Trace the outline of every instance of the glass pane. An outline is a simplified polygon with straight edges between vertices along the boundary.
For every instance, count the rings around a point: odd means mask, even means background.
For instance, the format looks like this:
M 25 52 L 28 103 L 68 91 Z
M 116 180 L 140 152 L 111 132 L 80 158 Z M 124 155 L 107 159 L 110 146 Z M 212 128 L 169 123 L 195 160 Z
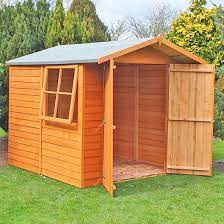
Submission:
M 74 111 L 72 123 L 77 123 L 78 121 L 78 94 L 77 94 L 76 93 L 76 98 L 75 102 Z M 78 90 L 77 92 L 78 93 Z
M 58 81 L 59 73 L 59 69 L 48 69 L 48 74 L 47 87 L 47 91 L 52 91 L 56 92 L 57 90 Z
M 69 117 L 70 104 L 71 100 L 71 96 L 69 95 L 59 95 L 58 108 L 57 112 L 57 116 L 56 116 L 57 118 L 68 119 Z
M 56 94 L 53 94 L 45 93 L 45 102 L 46 114 L 45 112 L 46 116 L 48 116 L 53 117 L 54 113 L 54 108 L 55 104 Z
M 60 92 L 67 92 L 71 93 L 72 91 L 73 84 L 74 74 L 74 70 L 76 69 L 62 69 L 62 74 L 61 85 Z

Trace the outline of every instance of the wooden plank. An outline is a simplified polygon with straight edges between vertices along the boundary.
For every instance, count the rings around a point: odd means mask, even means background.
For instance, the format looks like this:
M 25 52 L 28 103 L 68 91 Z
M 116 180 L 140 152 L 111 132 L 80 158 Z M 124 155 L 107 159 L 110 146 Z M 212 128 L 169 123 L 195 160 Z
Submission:
M 38 134 L 37 134 L 26 132 L 19 130 L 15 129 L 14 131 L 12 128 L 10 132 L 12 136 L 20 137 L 29 139 L 38 141 L 42 140 L 39 138 L 41 137 L 39 133 L 39 132 L 38 130 Z
M 64 92 L 58 91 L 57 93 L 60 95 L 66 95 L 70 96 L 73 94 L 69 92 Z M 54 91 L 44 91 L 44 93 L 52 94 L 56 94 L 56 92 Z
M 105 114 L 104 135 L 104 147 L 103 168 L 103 184 L 107 190 L 110 194 L 111 195 L 113 195 L 114 188 L 113 185 L 113 124 L 113 75 L 114 61 L 110 59 L 110 63 L 107 67 L 107 71 L 105 75 Z
M 64 146 L 76 149 L 80 149 L 81 147 L 81 146 L 80 142 L 78 142 L 70 140 L 71 141 L 64 139 L 58 139 L 58 137 L 51 136 L 44 134 L 42 137 L 42 141 L 45 142 L 61 146 Z
M 180 166 L 167 166 L 168 169 L 172 169 L 183 170 L 190 170 L 205 171 L 209 171 L 210 168 L 195 167 Z
M 27 89 L 40 90 L 40 88 L 39 83 L 35 83 L 29 82 L 31 83 L 25 82 L 10 82 L 9 85 L 10 90 L 12 88 L 23 89 Z
M 57 153 L 60 153 L 68 156 L 77 158 L 81 159 L 82 157 L 82 153 L 81 149 L 75 149 L 63 146 L 56 145 L 52 143 L 43 142 L 42 145 L 42 149 L 50 151 Z
M 73 185 L 71 186 L 81 187 L 81 184 L 79 180 L 75 180 L 74 178 L 67 177 L 63 175 L 56 173 L 52 171 L 46 170 L 48 169 L 43 169 L 42 172 L 42 174 L 48 177 L 50 177 L 57 180 L 61 181 L 68 184 Z
M 19 100 L 31 102 L 35 102 L 39 103 L 40 102 L 40 98 L 38 94 L 37 96 L 30 95 L 14 94 L 15 93 L 11 94 L 13 93 L 9 94 L 9 100 Z
M 9 118 L 9 123 L 16 125 L 19 125 L 29 127 L 38 128 L 39 130 L 40 126 L 40 122 L 38 121 L 39 122 L 33 121 L 25 120 L 14 118 Z
M 199 69 L 173 69 L 169 71 L 174 72 L 183 72 L 190 73 L 188 72 L 192 73 L 190 72 L 196 73 L 200 73 L 198 74 L 203 73 L 213 73 L 214 71 L 214 69 L 203 69 L 205 70 L 201 69 L 203 70 Z
M 212 156 L 211 149 L 212 135 L 211 137 L 213 116 L 209 111 L 211 111 L 209 107 L 213 104 L 212 92 L 214 91 L 214 87 L 210 82 L 209 73 L 203 71 L 208 69 L 213 70 L 214 66 L 212 65 L 199 65 L 195 64 L 189 65 L 172 65 L 170 74 L 169 103 L 169 117 L 168 140 L 167 169 L 167 173 L 172 173 L 189 174 L 210 176 L 212 172 L 211 160 Z
M 44 163 L 42 169 L 45 170 L 56 173 L 62 176 L 75 179 L 75 180 L 80 181 L 80 176 L 81 174 L 77 172 L 72 171 L 72 170 L 59 167 L 58 166 L 46 163 Z
M 70 104 L 69 115 L 69 119 L 70 123 L 72 123 L 73 115 L 75 106 L 75 102 L 77 90 L 78 76 L 78 65 L 75 69 L 73 80 L 72 93 L 71 101 Z
M 60 167 L 65 169 L 70 170 L 74 172 L 81 172 L 81 166 L 76 164 L 72 164 L 68 162 L 61 160 L 56 159 L 58 158 L 54 158 L 43 155 L 42 158 L 42 163 L 43 161 L 42 167 L 45 163 Z
M 19 100 L 10 99 L 9 101 L 9 105 L 10 107 L 12 106 L 19 107 L 30 108 L 35 109 L 39 109 L 40 107 L 39 103 L 35 102 L 31 102 Z
M 24 114 L 28 114 L 37 115 L 38 117 L 39 113 L 39 108 L 25 108 L 21 106 L 17 107 L 19 106 L 16 106 L 10 105 L 9 110 L 9 112 L 15 112 Z
M 73 164 L 80 165 L 80 158 L 78 158 L 68 155 L 63 154 L 65 153 L 58 153 L 54 151 L 46 150 L 48 149 L 43 148 L 42 151 L 42 155 L 45 156 L 52 158 L 55 158 L 61 161 L 67 162 Z
M 35 147 L 21 143 L 16 142 L 12 141 L 10 140 L 12 139 L 9 139 L 8 144 L 9 148 L 11 148 L 15 149 L 19 151 L 20 150 L 34 153 L 38 153 L 39 151 L 39 147 Z
M 40 147 L 40 141 L 38 141 L 26 138 L 19 137 L 12 135 L 9 136 L 9 141 L 11 141 L 24 144 L 27 145 L 29 145 L 35 147 Z
M 59 76 L 57 86 L 57 90 L 55 102 L 54 107 L 54 112 L 53 116 L 56 118 L 57 113 L 58 109 L 59 96 L 58 92 L 59 92 L 61 86 L 62 72 L 62 68 L 60 68 L 59 71 Z
M 23 169 L 37 173 L 38 173 L 38 167 L 33 165 L 34 164 L 28 164 L 24 162 L 21 162 L 19 159 L 19 161 L 13 158 L 10 158 L 9 156 L 8 161 L 9 165 L 15 166 Z
M 36 115 L 24 113 L 26 114 L 23 113 L 11 112 L 10 112 L 9 114 L 9 118 L 14 118 L 18 119 L 27 120 L 39 122 L 40 120 L 38 116 Z

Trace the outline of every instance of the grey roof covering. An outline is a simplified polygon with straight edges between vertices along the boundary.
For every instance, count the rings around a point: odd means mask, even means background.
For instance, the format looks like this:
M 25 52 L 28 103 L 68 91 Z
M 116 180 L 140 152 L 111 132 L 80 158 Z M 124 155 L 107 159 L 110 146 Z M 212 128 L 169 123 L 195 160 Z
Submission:
M 87 63 L 91 63 L 98 62 L 99 59 L 110 54 L 127 48 L 151 39 L 147 38 L 143 38 L 145 39 L 129 40 L 115 41 L 103 42 L 89 43 L 83 44 L 61 45 L 47 49 L 34 53 L 21 57 L 8 61 L 7 60 L 7 65 L 33 65 L 66 64 Z

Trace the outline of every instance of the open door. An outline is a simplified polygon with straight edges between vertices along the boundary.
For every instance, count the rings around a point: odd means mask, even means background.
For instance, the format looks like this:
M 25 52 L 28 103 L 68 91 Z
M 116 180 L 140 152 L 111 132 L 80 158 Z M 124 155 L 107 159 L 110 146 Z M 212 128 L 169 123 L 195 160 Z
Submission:
M 167 173 L 186 174 L 203 175 L 208 176 L 212 175 L 212 150 L 213 128 L 213 116 L 214 94 L 214 79 L 215 69 L 214 65 L 202 64 L 176 64 L 170 66 L 169 81 L 168 119 L 167 162 Z
M 104 145 L 103 166 L 103 184 L 112 197 L 113 195 L 114 186 L 113 183 L 113 126 L 113 76 L 113 72 L 114 62 L 112 59 L 108 65 L 107 63 L 107 68 L 105 72 L 104 101 Z

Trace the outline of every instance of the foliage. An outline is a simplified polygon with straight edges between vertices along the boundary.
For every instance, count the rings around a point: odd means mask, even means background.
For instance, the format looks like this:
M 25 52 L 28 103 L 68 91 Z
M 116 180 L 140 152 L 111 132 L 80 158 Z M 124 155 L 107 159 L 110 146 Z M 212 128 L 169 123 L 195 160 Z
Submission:
M 80 1 L 74 1 L 71 10 L 70 9 L 65 13 L 62 0 L 57 0 L 55 8 L 52 11 L 48 0 L 26 0 L 22 2 L 19 1 L 13 5 L 7 4 L 9 0 L 0 0 L 0 63 L 3 64 L 0 68 L 0 126 L 7 130 L 8 114 L 8 76 L 7 71 L 4 65 L 6 61 L 18 57 L 42 50 L 48 47 L 54 46 L 58 44 L 65 44 L 107 40 L 109 37 L 107 33 L 107 28 L 101 21 L 96 13 L 95 5 L 90 0 Z
M 214 135 L 217 139 L 218 138 L 224 139 L 224 92 L 217 90 L 215 92 L 215 116 L 214 131 Z
M 94 4 L 91 0 L 73 0 L 71 6 L 69 10 L 74 14 L 76 20 L 78 18 L 80 29 L 80 37 L 79 42 L 92 42 L 109 40 L 110 39 L 109 35 L 107 31 L 107 28 L 100 19 L 96 12 L 96 8 Z
M 61 0 L 57 0 L 56 2 L 56 6 L 50 18 L 48 28 L 46 40 L 46 47 L 52 47 L 54 46 L 62 43 L 62 34 L 64 26 L 64 22 L 65 12 L 63 6 L 63 1 Z
M 8 119 L 8 80 L 7 69 L 4 65 L 0 64 L 0 127 L 1 127 L 6 130 L 8 129 L 7 123 Z
M 216 8 L 208 9 L 205 7 L 206 1 L 204 0 L 193 0 L 188 12 L 183 12 L 173 23 L 171 31 L 169 32 L 167 36 L 171 41 L 180 46 L 194 53 L 208 61 L 209 63 L 213 63 L 220 67 L 224 60 L 223 44 L 224 44 L 220 37 L 221 36 L 215 22 L 214 16 L 217 12 Z
M 223 96 L 224 84 L 223 80 L 224 70 L 224 40 L 222 30 L 221 18 L 224 18 L 218 14 L 222 12 L 216 8 L 207 9 L 205 6 L 207 0 L 193 0 L 190 6 L 188 11 L 182 13 L 178 18 L 173 21 L 172 29 L 167 36 L 171 41 L 180 46 L 194 53 L 203 58 L 210 63 L 215 64 L 217 68 L 216 79 L 216 87 L 217 89 L 215 95 L 215 119 L 214 136 L 224 139 L 224 109 L 223 105 L 221 101 L 224 100 Z
M 186 175 L 167 175 L 125 182 L 116 184 L 117 188 L 115 197 L 111 198 L 102 186 L 81 189 L 62 183 L 61 182 L 13 167 L 8 166 L 0 168 L 0 196 L 1 200 L 0 207 L 1 224 L 11 224 L 18 223 L 22 224 L 31 223 L 38 223 L 59 224 L 63 223 L 86 224 L 99 223 L 106 224 L 122 224 L 126 223 L 135 224 L 159 224 L 163 223 L 170 224 L 187 224 L 191 223 L 216 224 L 222 224 L 224 217 L 224 206 L 223 202 L 224 198 L 223 190 L 224 186 L 224 176 L 222 173 L 215 171 L 212 177 L 206 177 Z M 224 142 L 219 141 L 215 141 L 214 148 L 214 156 L 215 160 L 224 159 Z
M 6 137 L 7 135 L 7 134 L 0 126 L 0 138 Z

